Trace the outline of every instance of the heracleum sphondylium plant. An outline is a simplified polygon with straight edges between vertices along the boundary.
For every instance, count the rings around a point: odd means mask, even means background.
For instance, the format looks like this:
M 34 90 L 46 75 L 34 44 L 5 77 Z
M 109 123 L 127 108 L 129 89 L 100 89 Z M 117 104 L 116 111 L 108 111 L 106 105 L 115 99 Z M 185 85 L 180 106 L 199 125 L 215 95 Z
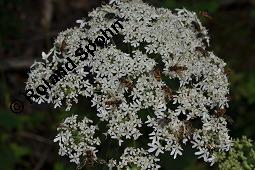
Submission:
M 196 13 L 183 9 L 170 10 L 162 8 L 155 8 L 137 0 L 131 1 L 111 1 L 109 5 L 104 5 L 90 12 L 87 19 L 77 21 L 81 26 L 72 28 L 60 33 L 55 42 L 54 46 L 48 54 L 43 53 L 43 62 L 36 62 L 32 67 L 26 88 L 35 90 L 38 85 L 43 83 L 43 78 L 48 79 L 57 67 L 66 63 L 68 56 L 77 66 L 76 71 L 70 72 L 60 80 L 48 91 L 48 95 L 42 95 L 38 99 L 32 99 L 38 103 L 44 102 L 53 103 L 56 107 L 60 107 L 64 101 L 67 106 L 66 110 L 70 110 L 72 104 L 78 102 L 77 96 L 85 96 L 92 99 L 92 107 L 96 107 L 100 122 L 95 122 L 85 117 L 79 121 L 76 114 L 67 118 L 58 128 L 59 133 L 54 141 L 59 143 L 59 154 L 63 156 L 68 155 L 70 160 L 78 165 L 90 165 L 95 162 L 118 168 L 137 167 L 143 169 L 159 169 L 160 162 L 157 157 L 165 152 L 175 158 L 182 154 L 183 146 L 189 143 L 196 150 L 195 155 L 212 164 L 217 161 L 216 152 L 229 150 L 232 142 L 228 134 L 227 123 L 223 115 L 228 105 L 228 81 L 224 71 L 225 63 L 212 52 L 206 50 L 209 45 L 209 39 L 207 32 L 198 19 Z M 86 51 L 84 47 L 101 35 L 100 29 L 104 30 L 109 28 L 119 17 L 123 28 L 119 28 L 119 35 L 109 38 L 103 48 L 98 47 L 94 54 L 75 56 L 75 51 L 81 47 Z M 117 141 L 120 147 L 125 148 L 119 158 L 108 158 L 103 160 L 98 157 L 98 148 L 103 140 Z M 130 146 L 130 140 L 139 140 L 143 134 L 141 129 L 146 126 L 151 130 L 148 136 L 149 142 L 140 148 L 135 145 Z M 95 125 L 104 121 L 107 125 L 107 129 L 100 129 Z M 146 119 L 141 118 L 146 113 Z M 107 136 L 102 137 L 102 133 Z

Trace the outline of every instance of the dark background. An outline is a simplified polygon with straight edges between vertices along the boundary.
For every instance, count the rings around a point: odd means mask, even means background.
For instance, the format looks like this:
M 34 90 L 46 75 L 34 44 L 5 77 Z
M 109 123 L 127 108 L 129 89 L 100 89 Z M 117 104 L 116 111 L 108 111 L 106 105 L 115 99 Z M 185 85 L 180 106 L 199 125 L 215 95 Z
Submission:
M 0 116 L 0 170 L 70 170 L 75 169 L 74 163 L 69 163 L 67 158 L 63 158 L 58 155 L 58 146 L 53 143 L 54 136 L 57 134 L 56 127 L 63 119 L 73 113 L 83 112 L 87 109 L 82 106 L 76 105 L 69 113 L 64 111 L 64 109 L 53 109 L 53 105 L 43 105 L 29 104 L 21 93 L 24 92 L 24 88 L 29 68 L 35 60 L 41 58 L 41 51 L 47 52 L 53 45 L 53 41 L 59 32 L 76 25 L 75 21 L 86 16 L 88 12 L 99 6 L 101 2 L 94 0 L 0 0 Z M 207 11 L 214 19 L 210 20 L 200 17 L 204 24 L 209 30 L 209 34 L 211 38 L 211 48 L 217 56 L 224 59 L 227 63 L 229 68 L 229 77 L 231 84 L 231 102 L 227 114 L 234 120 L 233 124 L 229 125 L 231 136 L 235 138 L 245 135 L 252 139 L 255 137 L 255 0 L 249 0 L 167 0 L 155 1 L 151 0 L 147 2 L 155 6 L 168 8 L 171 9 L 184 7 L 189 10 L 197 12 L 202 11 Z M 175 160 L 166 153 L 161 159 L 164 169 L 182 170 L 194 170 L 217 169 L 216 166 L 211 167 L 199 160 L 197 160 L 192 151 L 188 150 L 184 152 L 184 156 L 180 157 Z M 18 99 L 24 102 L 24 111 L 20 114 L 13 114 L 9 108 L 11 101 Z M 102 169 L 97 167 L 93 169 Z

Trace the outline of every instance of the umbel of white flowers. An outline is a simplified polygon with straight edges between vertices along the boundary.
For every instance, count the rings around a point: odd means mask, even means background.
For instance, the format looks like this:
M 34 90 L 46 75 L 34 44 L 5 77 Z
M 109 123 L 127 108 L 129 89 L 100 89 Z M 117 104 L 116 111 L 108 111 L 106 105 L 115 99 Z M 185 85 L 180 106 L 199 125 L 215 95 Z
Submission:
M 89 166 L 97 163 L 106 164 L 111 168 L 116 167 L 120 169 L 132 166 L 142 169 L 159 169 L 160 161 L 157 157 L 165 152 L 169 153 L 175 158 L 182 153 L 184 145 L 189 144 L 196 149 L 195 155 L 212 164 L 217 161 L 216 152 L 228 151 L 232 145 L 232 141 L 228 134 L 227 123 L 224 116 L 228 103 L 229 84 L 227 77 L 224 73 L 225 63 L 212 52 L 207 50 L 209 43 L 207 32 L 198 19 L 196 13 L 183 9 L 170 10 L 162 8 L 156 8 L 137 0 L 131 1 L 111 1 L 111 5 L 104 5 L 95 9 L 88 14 L 89 19 L 79 20 L 80 26 L 72 28 L 60 33 L 55 42 L 54 46 L 48 53 L 43 55 L 43 62 L 36 62 L 33 66 L 26 85 L 26 89 L 34 89 L 43 82 L 43 78 L 47 79 L 58 66 L 66 63 L 68 56 L 76 66 L 76 73 L 72 72 L 64 77 L 51 88 L 48 96 L 41 96 L 33 101 L 40 103 L 45 101 L 53 103 L 55 107 L 60 107 L 64 101 L 67 106 L 66 110 L 70 110 L 73 103 L 78 103 L 78 96 L 85 96 L 92 99 L 92 107 L 96 108 L 96 115 L 100 118 L 98 123 L 85 117 L 79 121 L 76 114 L 67 118 L 58 129 L 59 133 L 54 141 L 59 143 L 59 154 L 69 156 L 71 162 L 74 162 L 80 166 L 84 165 Z M 94 52 L 94 56 L 90 55 L 84 59 L 84 55 L 76 56 L 75 51 L 80 47 L 85 47 L 90 41 L 95 39 L 100 34 L 100 30 L 109 28 L 119 17 L 124 19 L 121 23 L 123 27 L 118 36 L 112 36 L 105 44 L 105 48 L 101 48 Z M 102 158 L 98 155 L 108 155 L 98 148 L 104 140 L 117 141 L 119 145 L 125 148 L 117 159 L 112 157 Z M 130 146 L 129 140 L 139 141 L 142 135 L 148 138 L 148 143 L 141 147 Z M 149 135 L 143 134 L 141 129 L 146 127 L 151 131 Z M 95 125 L 103 121 L 106 127 L 100 128 Z
M 75 71 L 74 69 L 77 67 L 69 57 L 65 58 L 68 62 L 63 65 L 58 66 L 56 70 L 52 70 L 53 74 L 49 76 L 49 81 L 44 78 L 42 78 L 44 84 L 41 84 L 36 87 L 36 92 L 31 89 L 27 89 L 24 95 L 25 95 L 26 99 L 31 103 L 33 102 L 33 99 L 36 100 L 41 96 L 39 95 L 49 95 L 48 92 L 52 87 L 53 86 L 71 71 Z M 104 48 L 106 41 L 106 39 L 110 39 L 109 34 L 112 36 L 119 33 L 119 29 L 123 29 L 123 27 L 118 19 L 111 27 L 114 31 L 114 32 L 109 28 L 105 30 L 100 30 L 102 34 L 102 35 L 97 37 L 93 42 L 89 42 L 89 44 L 85 46 L 85 51 L 82 46 L 75 50 L 75 56 L 77 57 L 82 55 L 84 57 L 80 57 L 80 60 L 83 61 L 87 59 L 88 55 L 90 55 L 94 56 L 94 52 L 97 50 L 97 46 Z M 60 53 L 58 57 L 62 59 L 62 53 Z M 43 52 L 42 55 L 44 56 L 48 56 Z

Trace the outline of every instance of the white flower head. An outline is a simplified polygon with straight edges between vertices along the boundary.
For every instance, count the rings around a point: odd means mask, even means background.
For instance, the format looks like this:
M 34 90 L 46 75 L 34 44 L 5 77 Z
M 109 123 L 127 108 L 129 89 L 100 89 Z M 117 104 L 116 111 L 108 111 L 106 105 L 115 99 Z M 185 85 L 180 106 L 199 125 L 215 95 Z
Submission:
M 151 142 L 144 144 L 144 148 L 126 148 L 121 158 L 107 163 L 110 168 L 116 167 L 125 167 L 127 162 L 131 162 L 145 169 L 149 167 L 158 168 L 155 164 L 156 157 L 167 152 L 174 158 L 181 155 L 185 144 L 192 144 L 193 148 L 197 149 L 196 155 L 207 162 L 214 163 L 216 159 L 212 153 L 216 151 L 228 151 L 231 145 L 231 139 L 228 134 L 227 123 L 224 117 L 228 105 L 229 83 L 224 71 L 226 63 L 212 52 L 208 51 L 209 41 L 208 31 L 201 23 L 194 12 L 177 8 L 175 12 L 167 9 L 152 7 L 138 0 L 111 0 L 109 5 L 98 7 L 88 14 L 88 19 L 77 20 L 80 26 L 61 32 L 55 41 L 54 48 L 47 54 L 42 52 L 43 62 L 36 62 L 31 68 L 26 87 L 41 97 L 32 97 L 33 101 L 40 103 L 46 102 L 53 103 L 56 108 L 66 104 L 66 110 L 70 110 L 73 104 L 78 103 L 80 95 L 92 100 L 92 105 L 96 110 L 99 122 L 104 122 L 105 128 L 99 129 L 107 140 L 116 140 L 119 145 L 125 147 L 128 140 L 137 140 L 144 136 L 141 130 L 146 126 L 150 128 L 151 132 L 148 137 Z M 85 118 L 82 122 L 78 122 L 75 116 L 66 119 L 64 124 L 69 127 L 60 128 L 59 133 L 54 141 L 59 143 L 61 155 L 68 155 L 71 161 L 78 163 L 86 150 L 92 150 L 95 154 L 100 141 L 95 135 L 96 126 L 92 125 L 93 122 Z M 73 131 L 78 131 L 80 141 L 75 138 Z M 196 126 L 195 121 L 202 126 Z

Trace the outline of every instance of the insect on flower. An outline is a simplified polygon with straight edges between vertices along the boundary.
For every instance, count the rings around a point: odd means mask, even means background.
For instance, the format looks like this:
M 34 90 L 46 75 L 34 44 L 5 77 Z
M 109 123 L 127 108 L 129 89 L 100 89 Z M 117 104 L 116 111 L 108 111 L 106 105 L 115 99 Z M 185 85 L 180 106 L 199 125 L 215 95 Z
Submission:
M 56 43 L 55 45 L 57 50 L 61 52 L 62 53 L 64 53 L 67 46 L 66 39 L 66 37 L 64 37 L 61 41 L 60 43 Z
M 69 128 L 69 127 L 62 123 L 57 127 L 61 129 Z
M 178 74 L 181 78 L 183 71 L 184 71 L 188 69 L 186 66 L 181 66 L 176 65 L 169 67 L 169 71 L 172 72 L 173 71 L 177 73 L 175 74 Z
M 214 112 L 217 117 L 221 117 L 225 118 L 228 123 L 233 124 L 234 124 L 234 121 L 230 116 L 226 115 L 226 109 L 224 108 L 220 108 L 218 109 Z
M 209 13 L 205 11 L 201 11 L 198 13 L 202 16 L 207 18 L 211 20 L 214 19 L 208 14 Z
M 164 87 L 163 85 L 161 89 L 164 91 L 165 97 L 165 98 L 167 101 L 172 100 L 173 96 L 172 97 L 173 93 L 171 88 L 170 88 L 166 85 L 164 85 Z
M 203 30 L 201 25 L 200 25 L 199 21 L 192 21 L 191 23 L 195 29 L 195 30 L 197 33 L 197 38 L 205 38 L 206 35 L 206 34 Z M 203 40 L 207 41 L 205 39 Z
M 155 67 L 153 71 L 154 75 L 154 76 L 157 81 L 160 81 L 161 79 L 161 72 L 160 68 L 156 67 L 156 69 Z
M 181 126 L 177 132 L 176 136 L 178 140 L 182 140 L 182 139 L 187 137 L 191 135 L 192 134 L 194 130 L 191 123 L 187 121 L 186 120 L 182 126 L 181 124 Z
M 158 120 L 158 124 L 160 128 L 164 128 L 171 120 L 170 119 L 165 117 L 166 118 L 162 118 Z
M 209 145 L 208 143 L 208 149 L 212 150 L 212 149 L 216 148 L 216 145 L 214 143 L 210 143 Z
M 113 98 L 106 101 L 105 100 L 105 105 L 110 106 L 118 107 L 122 102 L 122 100 L 114 97 Z
M 215 111 L 215 115 L 218 117 L 222 117 L 226 112 L 226 109 L 224 108 L 220 108 Z
M 191 23 L 194 27 L 196 31 L 200 33 L 202 30 L 202 29 L 198 22 L 194 21 L 191 22 Z
M 89 167 L 92 167 L 93 166 L 96 159 L 96 158 L 92 150 L 86 150 L 85 155 L 86 153 L 86 158 L 85 165 Z
M 204 56 L 209 56 L 209 54 L 206 50 L 201 47 L 197 47 L 196 46 L 195 51 L 199 52 Z
M 82 163 L 81 163 L 77 166 L 77 170 L 78 168 L 79 170 L 83 168 L 85 166 L 89 167 L 93 167 L 95 162 L 96 162 L 96 158 L 95 155 L 92 150 L 88 149 L 86 150 L 85 151 L 85 158 Z
M 122 85 L 123 83 L 124 87 L 127 87 L 129 89 L 127 90 L 132 90 L 134 86 L 133 83 L 133 81 L 132 80 L 125 77 L 123 77 L 119 79 Z
M 232 70 L 228 67 L 224 67 L 224 74 L 228 76 L 230 76 L 232 74 Z M 228 96 L 226 97 L 231 97 L 229 96 Z M 229 98 L 229 100 L 230 100 L 230 99 Z

